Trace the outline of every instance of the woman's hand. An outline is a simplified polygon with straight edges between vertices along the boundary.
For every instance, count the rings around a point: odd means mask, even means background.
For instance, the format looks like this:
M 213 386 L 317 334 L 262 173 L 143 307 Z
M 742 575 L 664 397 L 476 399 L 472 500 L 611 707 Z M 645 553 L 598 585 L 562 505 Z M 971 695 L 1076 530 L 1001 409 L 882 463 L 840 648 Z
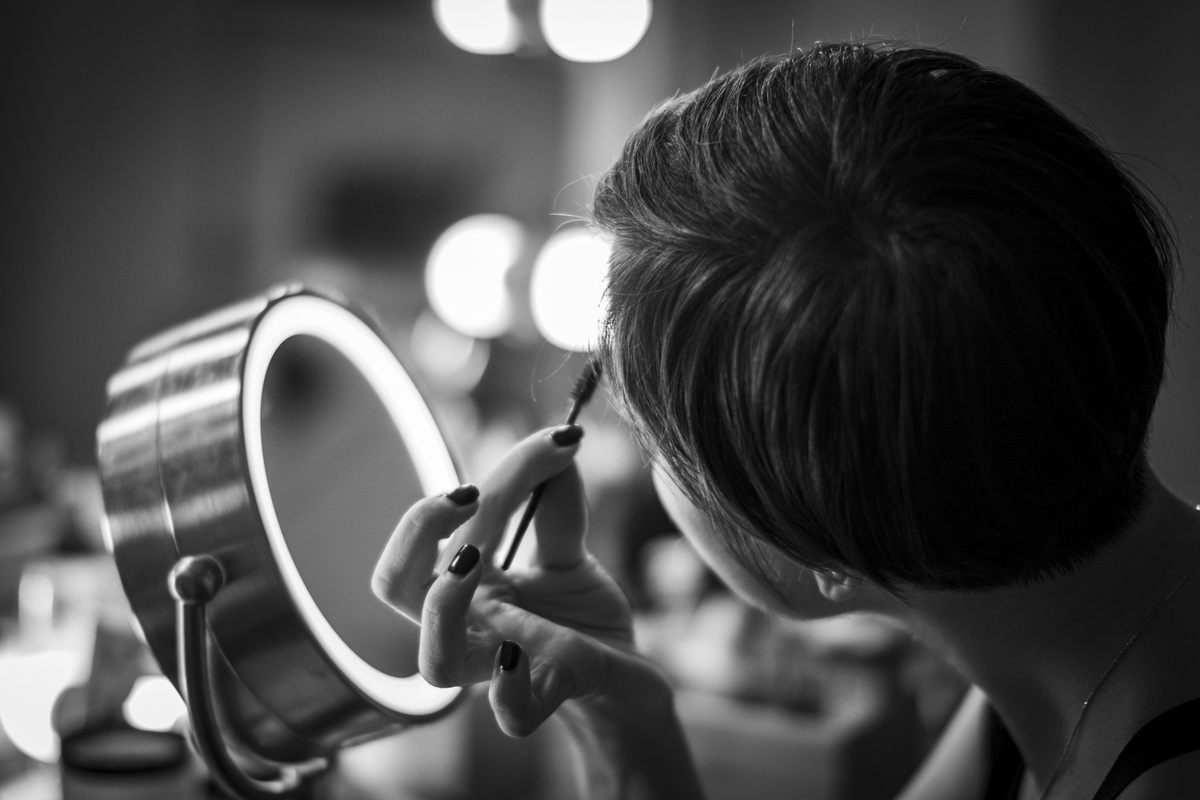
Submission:
M 522 736 L 534 731 L 565 702 L 567 726 L 583 749 L 589 796 L 625 796 L 638 784 L 648 796 L 699 797 L 700 793 L 674 710 L 672 690 L 658 669 L 634 651 L 631 608 L 618 585 L 583 548 L 588 519 L 583 488 L 574 460 L 583 430 L 575 425 L 537 433 L 516 445 L 476 489 L 468 486 L 417 502 L 405 515 L 382 554 L 371 585 L 381 599 L 421 626 L 418 666 L 423 677 L 435 686 L 459 686 L 490 680 L 489 698 L 499 726 L 509 735 Z M 538 544 L 535 564 L 530 569 L 503 571 L 493 563 L 510 519 L 542 481 L 548 482 L 533 520 Z
M 588 513 L 574 459 L 583 429 L 567 426 L 533 435 L 513 448 L 481 484 L 419 501 L 404 516 L 380 558 L 371 586 L 379 597 L 421 626 L 419 663 L 421 675 L 435 686 L 464 686 L 491 679 L 488 697 L 500 728 L 514 737 L 529 734 L 565 703 L 562 718 L 583 753 L 583 778 L 589 798 L 648 796 L 655 798 L 700 798 L 701 792 L 674 708 L 671 688 L 660 671 L 634 650 L 631 608 L 616 583 L 582 547 Z M 533 521 L 539 552 L 531 569 L 505 572 L 493 563 L 511 517 L 542 481 L 548 481 Z M 438 542 L 447 538 L 446 546 L 439 553 Z
M 436 686 L 466 685 L 492 679 L 491 698 L 500 727 L 513 736 L 531 733 L 565 700 L 609 694 L 612 671 L 654 670 L 634 656 L 630 607 L 619 587 L 583 548 L 587 523 L 584 491 L 574 461 L 582 428 L 568 426 L 533 435 L 517 445 L 473 492 L 469 487 L 418 502 L 405 515 L 382 555 L 372 583 L 377 595 L 421 626 L 419 665 L 422 676 Z M 534 520 L 538 546 L 536 562 L 529 570 L 502 571 L 492 563 L 511 516 L 542 481 L 548 481 Z M 448 537 L 448 544 L 439 554 L 438 541 Z

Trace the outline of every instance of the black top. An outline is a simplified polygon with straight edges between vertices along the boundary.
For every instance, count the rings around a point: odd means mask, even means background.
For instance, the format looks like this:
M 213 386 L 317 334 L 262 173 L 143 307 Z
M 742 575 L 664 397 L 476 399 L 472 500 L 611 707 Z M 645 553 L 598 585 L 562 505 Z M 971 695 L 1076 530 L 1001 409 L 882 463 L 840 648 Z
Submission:
M 1110 769 L 1092 800 L 1113 800 L 1136 778 L 1149 769 L 1174 757 L 1200 749 L 1200 697 L 1167 710 L 1143 726 L 1127 743 Z M 989 751 L 991 766 L 984 800 L 1017 800 L 1025 765 L 1014 743 L 993 709 L 990 715 Z

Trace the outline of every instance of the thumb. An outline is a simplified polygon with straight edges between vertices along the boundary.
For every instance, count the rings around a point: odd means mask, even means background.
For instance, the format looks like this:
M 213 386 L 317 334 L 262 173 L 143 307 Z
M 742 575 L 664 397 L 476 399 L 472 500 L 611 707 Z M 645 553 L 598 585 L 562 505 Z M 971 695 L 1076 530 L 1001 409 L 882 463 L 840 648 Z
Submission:
M 584 539 L 587 529 L 587 510 L 584 489 L 577 465 L 572 461 L 567 467 L 546 482 L 544 492 L 534 518 L 534 523 L 537 536 L 537 564 L 548 569 L 568 569 L 579 565 L 585 558 Z

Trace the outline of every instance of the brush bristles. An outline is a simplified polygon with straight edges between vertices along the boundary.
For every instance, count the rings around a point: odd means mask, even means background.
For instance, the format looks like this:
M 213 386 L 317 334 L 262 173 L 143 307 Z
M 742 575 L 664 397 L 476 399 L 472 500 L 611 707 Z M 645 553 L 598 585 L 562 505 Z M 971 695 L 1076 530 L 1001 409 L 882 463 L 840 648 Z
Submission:
M 592 357 L 588 362 L 576 382 L 571 393 L 571 398 L 576 406 L 581 406 L 589 401 L 596 388 L 602 373 L 602 366 L 598 358 Z

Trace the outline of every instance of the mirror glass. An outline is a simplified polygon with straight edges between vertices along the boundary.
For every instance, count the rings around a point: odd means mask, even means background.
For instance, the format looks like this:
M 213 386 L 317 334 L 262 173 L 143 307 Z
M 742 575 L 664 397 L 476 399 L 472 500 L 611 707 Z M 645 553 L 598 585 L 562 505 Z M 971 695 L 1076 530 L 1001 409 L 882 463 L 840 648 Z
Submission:
M 335 348 L 311 335 L 295 335 L 283 341 L 270 360 L 264 382 L 262 409 L 262 445 L 268 483 L 280 526 L 295 565 L 317 607 L 344 642 L 368 664 L 389 676 L 408 677 L 417 672 L 418 628 L 380 602 L 370 591 L 370 577 L 382 548 L 405 510 L 423 496 L 421 481 L 401 437 L 377 393 L 354 364 Z

